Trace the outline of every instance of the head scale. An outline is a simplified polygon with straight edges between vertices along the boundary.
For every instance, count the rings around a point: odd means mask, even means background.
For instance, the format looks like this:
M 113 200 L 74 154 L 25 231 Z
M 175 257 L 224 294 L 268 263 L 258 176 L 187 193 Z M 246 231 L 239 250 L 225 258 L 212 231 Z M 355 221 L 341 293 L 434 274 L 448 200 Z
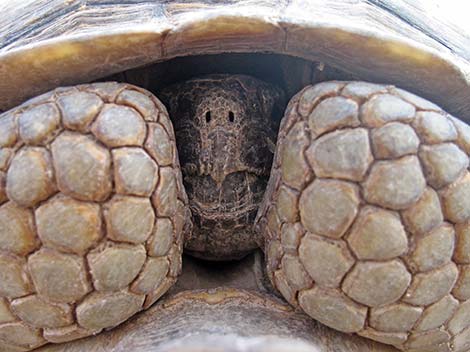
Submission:
M 248 76 L 238 75 L 212 75 L 191 80 L 166 88 L 160 96 L 167 104 L 175 129 L 180 161 L 182 168 L 185 187 L 189 197 L 194 223 L 193 239 L 188 242 L 186 246 L 193 254 L 212 259 L 231 259 L 242 256 L 252 249 L 257 247 L 257 238 L 251 227 L 258 207 L 262 198 L 269 175 L 273 156 L 273 148 L 275 141 L 275 131 L 272 117 L 274 108 L 283 98 L 280 90 L 264 82 Z

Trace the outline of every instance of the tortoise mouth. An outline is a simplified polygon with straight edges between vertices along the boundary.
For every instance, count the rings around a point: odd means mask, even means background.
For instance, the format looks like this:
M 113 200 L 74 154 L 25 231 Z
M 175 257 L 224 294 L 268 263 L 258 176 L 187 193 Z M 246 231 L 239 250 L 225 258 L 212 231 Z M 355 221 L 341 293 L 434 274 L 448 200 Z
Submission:
M 246 214 L 257 210 L 265 191 L 268 180 L 268 175 L 261 175 L 248 171 L 237 171 L 227 175 L 219 186 L 209 175 L 198 175 L 188 176 L 184 178 L 184 185 L 189 198 L 190 207 L 192 211 L 202 218 L 214 220 L 228 220 L 237 219 L 246 216 Z

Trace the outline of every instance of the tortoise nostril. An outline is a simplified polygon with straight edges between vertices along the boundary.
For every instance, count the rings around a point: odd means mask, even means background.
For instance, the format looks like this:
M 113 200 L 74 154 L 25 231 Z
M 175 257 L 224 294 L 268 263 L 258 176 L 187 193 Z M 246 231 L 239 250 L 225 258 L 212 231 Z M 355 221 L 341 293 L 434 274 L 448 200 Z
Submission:
M 229 111 L 229 120 L 230 122 L 234 122 L 235 118 L 234 113 L 231 111 Z
M 211 112 L 209 111 L 207 111 L 205 115 L 205 119 L 208 124 L 211 120 Z

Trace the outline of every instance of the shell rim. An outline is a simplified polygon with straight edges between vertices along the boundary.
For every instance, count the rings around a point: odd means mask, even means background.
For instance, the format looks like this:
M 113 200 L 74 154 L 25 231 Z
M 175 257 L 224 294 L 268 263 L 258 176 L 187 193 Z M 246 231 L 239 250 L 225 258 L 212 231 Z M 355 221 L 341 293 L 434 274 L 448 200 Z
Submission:
M 470 101 L 467 94 L 470 83 L 470 63 L 459 57 L 443 46 L 440 50 L 408 37 L 398 35 L 354 23 L 348 19 L 340 26 L 330 19 L 319 21 L 308 21 L 302 16 L 287 17 L 290 13 L 261 16 L 243 12 L 247 6 L 238 6 L 238 11 L 233 12 L 233 8 L 197 11 L 190 10 L 174 17 L 180 21 L 164 20 L 121 29 L 94 30 L 76 34 L 68 34 L 9 49 L 0 50 L 0 109 L 7 110 L 29 98 L 60 86 L 84 83 L 125 70 L 182 56 L 227 53 L 246 53 L 265 52 L 282 54 L 331 63 L 355 74 L 364 75 L 367 70 L 358 63 L 354 53 L 366 53 L 377 65 L 376 69 L 370 70 L 370 81 L 396 85 L 433 101 L 463 120 L 470 121 Z M 317 49 L 314 44 L 324 40 L 330 47 Z M 356 38 L 352 46 L 344 45 Z M 127 50 L 131 45 L 140 50 Z M 50 69 L 52 63 L 58 70 Z

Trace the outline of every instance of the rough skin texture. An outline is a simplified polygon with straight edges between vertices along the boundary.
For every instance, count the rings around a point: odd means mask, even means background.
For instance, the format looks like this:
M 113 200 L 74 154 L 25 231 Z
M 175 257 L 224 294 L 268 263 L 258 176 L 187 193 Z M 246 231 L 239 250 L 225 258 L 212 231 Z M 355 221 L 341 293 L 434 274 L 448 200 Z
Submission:
M 213 260 L 239 259 L 259 246 L 261 237 L 252 230 L 254 220 L 268 181 L 275 144 L 275 131 L 272 117 L 275 106 L 282 98 L 281 90 L 249 76 L 239 75 L 210 75 L 180 83 L 167 88 L 158 95 L 168 108 L 174 125 L 184 184 L 188 196 L 194 224 L 192 239 L 185 243 L 185 249 L 195 256 Z
M 186 228 L 187 198 L 182 186 L 172 127 L 164 106 L 148 92 L 129 85 L 112 83 L 102 83 L 59 89 L 28 102 L 0 116 L 0 350 L 26 350 L 51 342 L 62 342 L 90 335 L 119 324 L 140 310 L 151 305 L 174 283 L 181 269 L 181 255 Z
M 468 154 L 470 150 L 470 127 L 445 113 L 432 103 L 396 88 L 357 82 L 328 82 L 305 88 L 290 103 L 281 126 L 270 182 L 257 221 L 260 229 L 265 234 L 268 271 L 273 284 L 291 304 L 298 307 L 315 319 L 337 330 L 361 335 L 409 351 L 445 351 L 464 352 L 470 348 L 470 179 Z
M 397 88 L 358 82 L 329 82 L 307 87 L 291 100 L 280 130 L 270 178 L 255 226 L 264 237 L 268 276 L 288 302 L 324 324 L 341 331 L 358 334 L 411 352 L 466 352 L 470 347 L 470 178 L 469 168 L 470 127 L 442 111 L 438 106 Z M 181 270 L 181 254 L 184 242 L 190 240 L 191 227 L 189 201 L 184 190 L 172 126 L 164 106 L 148 92 L 126 84 L 104 83 L 57 89 L 0 115 L 0 350 L 28 350 L 50 342 L 58 343 L 84 337 L 117 325 L 157 300 L 175 281 Z M 219 164 L 213 179 L 226 179 Z M 230 147 L 230 137 L 221 144 Z

